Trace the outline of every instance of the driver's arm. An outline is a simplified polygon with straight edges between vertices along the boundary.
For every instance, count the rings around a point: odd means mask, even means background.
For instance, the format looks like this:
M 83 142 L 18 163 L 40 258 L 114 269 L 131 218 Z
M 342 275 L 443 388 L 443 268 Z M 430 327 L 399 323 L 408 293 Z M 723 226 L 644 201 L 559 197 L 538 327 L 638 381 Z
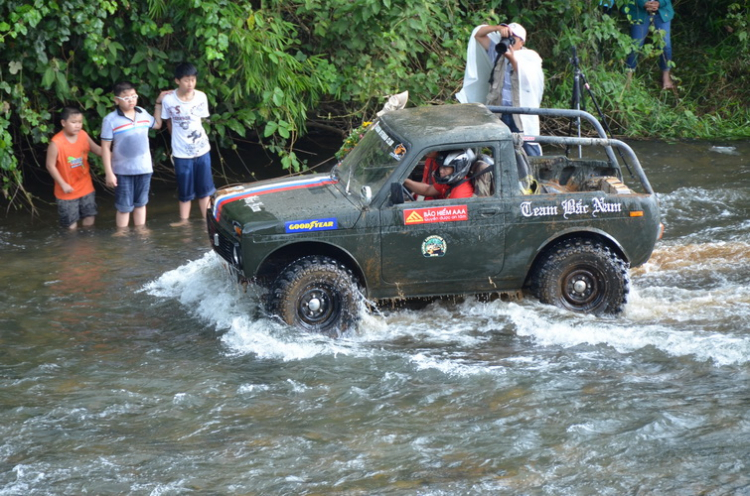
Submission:
M 411 179 L 405 179 L 404 185 L 411 191 L 419 195 L 430 197 L 435 197 L 440 196 L 440 193 L 435 189 L 433 185 L 415 181 Z

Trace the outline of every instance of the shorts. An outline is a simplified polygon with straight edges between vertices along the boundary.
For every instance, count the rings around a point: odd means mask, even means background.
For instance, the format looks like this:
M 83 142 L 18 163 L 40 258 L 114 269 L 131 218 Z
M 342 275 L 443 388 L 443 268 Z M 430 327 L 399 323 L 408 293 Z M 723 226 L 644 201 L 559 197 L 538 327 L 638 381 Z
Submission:
M 194 158 L 181 158 L 173 157 L 178 187 L 178 198 L 180 202 L 186 202 L 191 201 L 196 198 L 204 198 L 213 194 L 216 190 L 212 179 L 210 151 L 201 156 Z
M 148 198 L 150 189 L 151 173 L 136 175 L 116 175 L 117 181 L 117 185 L 115 188 L 115 206 L 118 212 L 125 213 L 130 213 L 136 208 L 145 206 L 148 202 Z
M 98 212 L 95 200 L 95 192 L 93 192 L 77 199 L 69 200 L 65 200 L 57 199 L 57 206 L 59 217 L 60 225 L 66 229 L 83 218 L 96 216 Z

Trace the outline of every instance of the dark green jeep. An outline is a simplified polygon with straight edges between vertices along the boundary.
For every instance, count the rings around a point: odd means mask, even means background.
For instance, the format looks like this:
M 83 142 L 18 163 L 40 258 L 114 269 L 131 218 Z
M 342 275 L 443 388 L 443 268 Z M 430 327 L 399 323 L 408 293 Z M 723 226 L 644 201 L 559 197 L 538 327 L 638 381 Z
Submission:
M 657 199 L 633 151 L 621 141 L 606 139 L 600 123 L 585 111 L 488 107 L 474 103 L 404 109 L 385 113 L 371 126 L 358 145 L 327 174 L 316 174 L 261 181 L 220 189 L 213 197 L 207 213 L 208 234 L 214 250 L 227 261 L 240 280 L 268 289 L 266 296 L 269 310 L 291 325 L 334 334 L 356 323 L 363 295 L 370 303 L 386 300 L 473 294 L 519 297 L 527 291 L 542 301 L 575 311 L 612 314 L 622 311 L 629 291 L 628 268 L 647 262 L 662 229 Z M 481 158 L 464 179 L 474 183 L 474 197 L 425 200 L 413 197 L 403 184 L 407 178 L 421 180 L 427 154 L 470 149 Z M 603 138 L 534 137 L 512 134 L 499 118 L 498 112 L 527 113 L 588 120 Z M 555 154 L 529 158 L 523 151 L 523 142 L 541 143 L 548 149 L 571 147 L 578 159 Z M 626 186 L 617 155 L 622 159 L 635 184 Z

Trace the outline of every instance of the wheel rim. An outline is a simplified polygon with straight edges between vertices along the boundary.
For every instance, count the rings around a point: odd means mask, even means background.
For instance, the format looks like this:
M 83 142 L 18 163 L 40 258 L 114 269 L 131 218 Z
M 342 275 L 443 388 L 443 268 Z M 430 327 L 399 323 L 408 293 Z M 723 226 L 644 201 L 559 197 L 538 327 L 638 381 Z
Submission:
M 590 308 L 596 305 L 602 298 L 602 284 L 601 279 L 596 271 L 589 268 L 578 268 L 571 271 L 564 277 L 562 287 L 564 300 L 571 308 L 580 309 Z
M 305 290 L 298 300 L 297 305 L 297 314 L 301 322 L 306 326 L 312 328 L 316 328 L 324 326 L 331 321 L 335 319 L 338 312 L 339 302 L 336 294 L 330 287 L 324 286 L 312 286 Z

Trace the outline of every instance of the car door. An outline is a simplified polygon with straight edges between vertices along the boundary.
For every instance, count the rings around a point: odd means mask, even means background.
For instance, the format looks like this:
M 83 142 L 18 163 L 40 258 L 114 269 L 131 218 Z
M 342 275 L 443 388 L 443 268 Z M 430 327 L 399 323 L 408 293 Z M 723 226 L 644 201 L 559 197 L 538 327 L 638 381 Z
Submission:
M 381 209 L 381 266 L 382 277 L 385 282 L 402 285 L 446 284 L 451 285 L 458 281 L 486 281 L 501 272 L 504 263 L 506 216 L 501 189 L 496 186 L 493 196 L 423 201 L 409 201 L 393 205 L 388 202 Z M 497 157 L 497 148 L 484 146 L 484 150 Z M 493 174 L 493 180 L 497 186 L 497 170 Z M 444 288 L 435 293 L 446 292 Z

